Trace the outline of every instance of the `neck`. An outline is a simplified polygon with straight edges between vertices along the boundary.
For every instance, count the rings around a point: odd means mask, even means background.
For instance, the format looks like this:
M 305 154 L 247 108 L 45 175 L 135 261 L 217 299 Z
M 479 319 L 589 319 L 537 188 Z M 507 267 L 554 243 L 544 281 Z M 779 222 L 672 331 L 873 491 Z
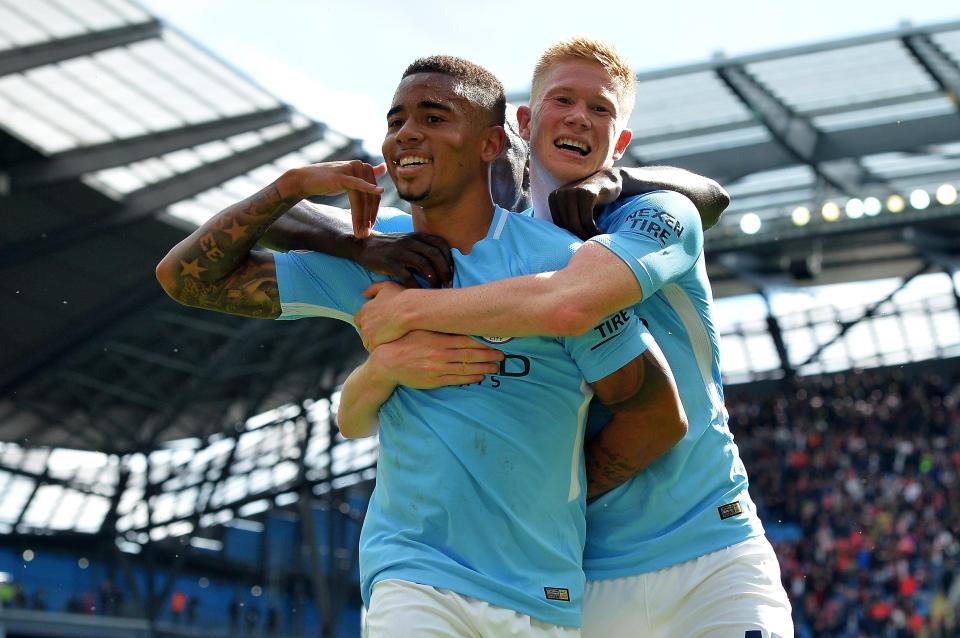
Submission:
M 454 200 L 441 203 L 411 203 L 414 231 L 437 235 L 446 239 L 451 248 L 455 248 L 464 254 L 469 254 L 474 244 L 486 236 L 493 217 L 495 208 L 490 196 L 487 183 L 484 179 L 482 183 L 462 190 Z
M 553 222 L 549 204 L 549 194 L 563 184 L 559 182 L 542 167 L 531 158 L 530 163 L 530 192 L 534 210 L 534 217 L 540 219 Z

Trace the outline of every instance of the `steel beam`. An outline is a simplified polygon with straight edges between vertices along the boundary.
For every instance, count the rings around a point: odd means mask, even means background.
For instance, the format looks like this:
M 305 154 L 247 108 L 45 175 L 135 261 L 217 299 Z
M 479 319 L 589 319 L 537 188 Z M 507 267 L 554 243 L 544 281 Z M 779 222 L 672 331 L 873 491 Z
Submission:
M 960 139 L 960 120 L 953 113 L 914 119 L 888 122 L 821 134 L 813 161 L 819 163 L 848 158 L 856 158 L 868 155 L 893 152 L 913 152 L 951 140 Z M 652 158 L 656 163 L 675 165 L 697 172 L 708 174 L 721 181 L 730 181 L 752 174 L 796 165 L 799 161 L 777 141 L 769 140 L 729 148 L 689 152 L 679 150 L 675 153 Z
M 107 168 L 124 165 L 229 137 L 287 121 L 290 116 L 288 109 L 281 107 L 192 125 L 165 131 L 152 132 L 144 135 L 76 149 L 54 155 L 48 158 L 12 166 L 7 169 L 10 190 L 20 190 L 48 183 L 72 179 Z
M 858 162 L 858 174 L 846 175 L 828 168 L 817 161 L 816 154 L 822 135 L 806 117 L 801 116 L 771 92 L 742 67 L 730 65 L 718 67 L 715 72 L 720 79 L 755 116 L 777 142 L 799 163 L 808 165 L 831 187 L 850 196 L 856 195 L 864 182 L 877 182 Z
M 64 61 L 70 59 L 158 37 L 162 30 L 161 23 L 155 19 L 143 23 L 128 25 L 106 30 L 87 33 L 67 38 L 57 39 L 0 52 L 0 76 L 21 72 L 34 68 Z
M 916 34 L 903 37 L 902 43 L 914 58 L 923 68 L 957 109 L 960 109 L 960 67 L 932 40 L 928 34 Z
M 863 320 L 871 318 L 878 312 L 879 308 L 892 299 L 895 295 L 906 287 L 912 280 L 928 271 L 930 267 L 930 262 L 925 262 L 920 268 L 905 278 L 897 288 L 887 295 L 867 308 L 861 316 L 853 320 L 840 322 L 841 329 L 830 339 L 826 342 L 819 345 L 815 351 L 809 355 L 810 356 L 797 367 L 801 368 L 817 360 L 823 352 L 843 337 L 850 329 L 859 324 Z
M 71 247 L 86 240 L 152 217 L 174 203 L 187 199 L 266 164 L 322 138 L 324 128 L 317 123 L 307 128 L 298 130 L 254 148 L 202 166 L 135 191 L 128 195 L 119 209 L 94 219 L 87 219 L 47 231 L 45 239 L 31 238 L 11 242 L 0 247 L 0 268 L 23 263 L 52 254 L 65 247 Z

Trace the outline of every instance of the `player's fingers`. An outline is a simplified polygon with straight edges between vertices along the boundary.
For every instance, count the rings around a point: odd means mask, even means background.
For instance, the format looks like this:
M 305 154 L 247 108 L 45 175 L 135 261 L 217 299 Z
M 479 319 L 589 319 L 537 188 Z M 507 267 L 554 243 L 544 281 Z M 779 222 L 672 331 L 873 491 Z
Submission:
M 580 217 L 575 205 L 571 200 L 571 193 L 566 189 L 559 189 L 550 194 L 550 200 L 551 214 L 555 224 L 573 233 L 579 237 L 583 236 L 580 224 Z
M 358 191 L 348 190 L 347 195 L 350 207 L 353 230 L 355 236 L 360 237 L 360 231 L 361 225 L 359 221 L 362 217 L 363 211 L 363 204 L 361 195 Z
M 356 177 L 348 175 L 344 175 L 340 177 L 340 185 L 342 190 L 350 190 L 374 194 L 378 195 L 383 193 L 384 189 L 374 183 L 371 183 L 360 177 Z
M 443 251 L 430 244 L 423 243 L 419 243 L 417 247 L 417 252 L 430 263 L 430 266 L 437 277 L 430 280 L 432 287 L 440 287 L 452 281 L 453 273 L 447 258 Z
M 377 165 L 372 167 L 374 179 L 378 179 L 382 177 L 386 174 L 387 170 L 387 166 L 385 162 L 381 162 L 381 163 Z
M 429 259 L 418 252 L 411 251 L 404 255 L 403 259 L 408 269 L 418 272 L 421 276 L 425 278 L 430 287 L 440 287 L 442 284 L 442 279 L 440 275 L 434 267 L 434 263 Z
M 500 371 L 498 364 L 485 363 L 449 362 L 443 366 L 443 374 L 469 375 L 486 374 L 494 374 Z
M 596 198 L 592 193 L 585 191 L 581 191 L 581 195 L 578 199 L 578 209 L 580 220 L 580 224 L 583 235 L 580 237 L 585 240 L 600 233 L 595 225 L 594 216 L 594 207 L 596 203 Z
M 448 374 L 446 375 L 441 375 L 437 378 L 438 382 L 437 387 L 453 385 L 463 385 L 479 383 L 483 381 L 486 376 L 482 374 L 470 375 L 464 375 Z
M 405 288 L 421 288 L 420 284 L 415 277 L 412 271 L 407 270 L 398 273 L 394 276 L 398 277 L 398 282 Z
M 414 236 L 420 241 L 436 248 L 442 255 L 448 266 L 448 269 L 450 274 L 446 281 L 447 283 L 452 279 L 452 275 L 455 268 L 452 254 L 448 242 L 443 238 L 438 236 L 425 233 L 415 233 Z
M 495 350 L 476 340 L 469 336 L 463 335 L 454 335 L 446 335 L 446 340 L 443 345 L 451 350 L 460 349 L 470 349 Z M 498 349 L 496 352 L 500 352 Z
M 504 359 L 504 354 L 499 350 L 487 348 L 463 348 L 448 351 L 449 360 L 458 361 L 463 361 L 469 363 L 483 363 L 498 362 Z
M 368 199 L 364 217 L 364 228 L 365 236 L 369 235 L 376 218 L 380 203 L 380 194 L 368 194 Z M 375 167 L 365 163 L 363 166 L 363 176 L 366 181 L 375 184 L 377 179 L 375 171 Z
M 388 284 L 385 280 L 380 282 L 376 282 L 368 286 L 362 293 L 364 297 L 368 299 L 372 299 L 378 295 Z

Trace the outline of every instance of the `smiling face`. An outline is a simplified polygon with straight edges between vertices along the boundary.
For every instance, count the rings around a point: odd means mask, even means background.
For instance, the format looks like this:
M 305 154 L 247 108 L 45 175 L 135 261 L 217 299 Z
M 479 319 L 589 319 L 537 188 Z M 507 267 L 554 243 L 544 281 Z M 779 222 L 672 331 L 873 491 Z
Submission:
M 485 189 L 487 165 L 499 152 L 503 137 L 502 127 L 491 125 L 488 116 L 462 94 L 461 81 L 439 72 L 413 73 L 403 79 L 397 89 L 387 117 L 387 132 L 381 149 L 400 198 L 426 208 L 448 204 L 469 191 L 469 186 L 481 181 Z
M 539 91 L 529 109 L 521 109 L 519 115 L 522 133 L 530 141 L 531 159 L 559 185 L 581 179 L 603 168 L 608 168 L 623 155 L 632 135 L 628 129 L 621 128 L 618 87 L 607 71 L 598 62 L 576 58 L 568 58 L 559 61 L 546 72 Z

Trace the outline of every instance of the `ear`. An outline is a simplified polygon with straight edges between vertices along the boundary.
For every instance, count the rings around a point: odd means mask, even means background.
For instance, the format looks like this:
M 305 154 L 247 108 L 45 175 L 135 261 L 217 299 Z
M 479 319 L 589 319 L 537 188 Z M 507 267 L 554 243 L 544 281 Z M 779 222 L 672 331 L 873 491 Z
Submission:
M 488 127 L 487 132 L 482 141 L 481 150 L 481 159 L 485 162 L 492 162 L 499 156 L 505 144 L 506 134 L 502 125 Z
M 520 136 L 526 141 L 530 142 L 530 133 L 531 111 L 528 106 L 519 106 L 517 110 L 517 117 Z
M 632 129 L 623 129 L 619 135 L 615 147 L 612 159 L 619 160 L 625 152 L 632 138 Z

